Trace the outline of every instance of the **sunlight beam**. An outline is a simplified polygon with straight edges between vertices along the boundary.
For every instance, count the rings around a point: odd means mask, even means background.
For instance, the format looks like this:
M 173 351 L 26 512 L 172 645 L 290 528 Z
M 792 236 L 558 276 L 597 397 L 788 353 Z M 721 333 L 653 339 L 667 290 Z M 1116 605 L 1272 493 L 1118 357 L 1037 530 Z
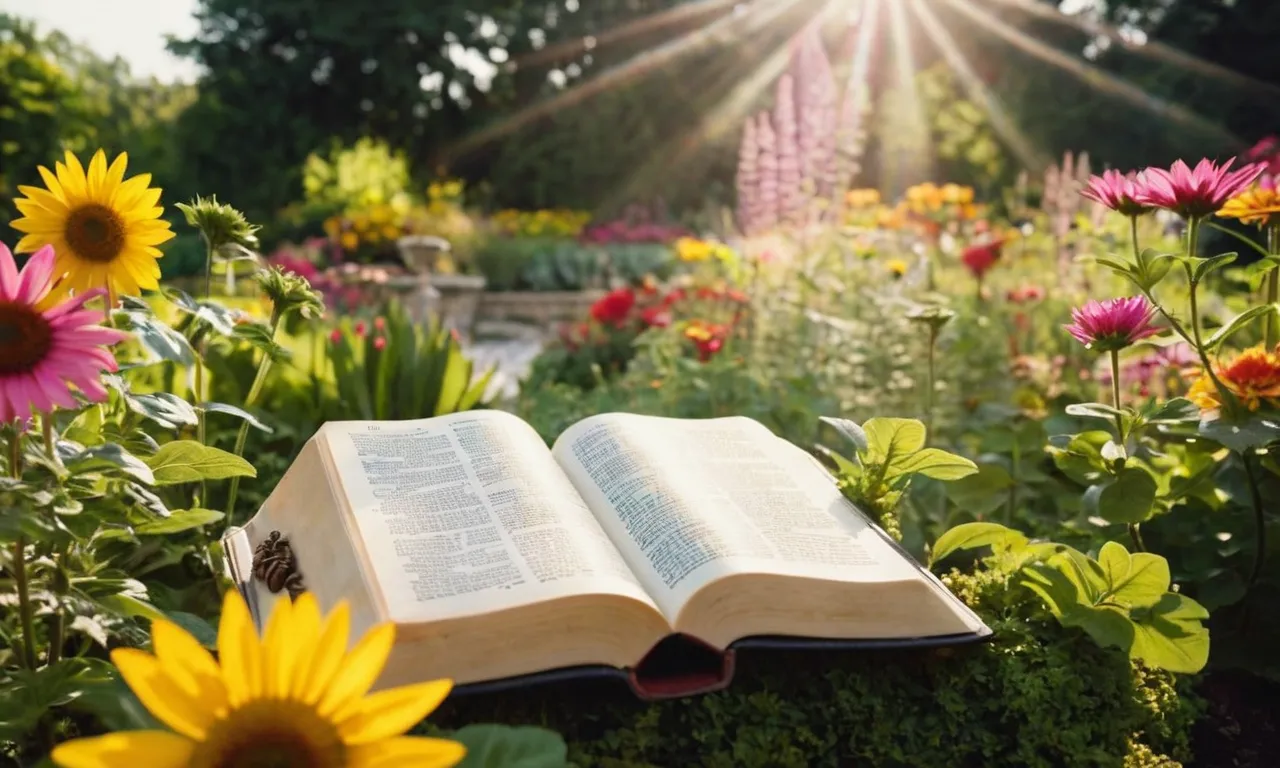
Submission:
M 505 117 L 463 138 L 445 150 L 444 157 L 453 157 L 506 135 L 541 118 L 576 104 L 609 89 L 622 86 L 686 56 L 715 44 L 726 44 L 746 38 L 800 0 L 757 0 L 745 13 L 726 16 L 701 29 L 693 31 L 592 76 L 584 82 Z
M 1024 166 L 1033 169 L 1043 169 L 1049 161 L 1046 155 L 1035 148 L 1010 118 L 999 102 L 973 70 L 951 36 L 931 9 L 921 0 L 911 0 L 911 7 L 917 19 L 928 36 L 955 72 L 969 97 L 987 112 L 994 130 Z
M 1232 145 L 1244 143 L 1231 132 L 1185 108 L 1151 95 L 1131 83 L 1047 45 L 1012 27 L 974 5 L 970 0 L 941 0 L 969 18 L 973 22 L 1017 48 L 1034 57 L 1059 68 L 1099 91 L 1115 96 L 1142 108 Z
M 900 178 L 888 178 L 888 188 L 895 188 L 896 183 L 905 179 L 914 183 L 930 178 L 933 168 L 933 152 L 930 129 L 915 77 L 917 69 L 905 7 L 902 2 L 890 2 L 890 30 L 893 46 L 893 60 L 896 83 L 906 100 L 900 105 L 905 108 L 906 132 L 897 143 L 898 151 L 892 167 L 893 175 Z
M 1266 91 L 1274 95 L 1280 95 L 1280 86 L 1236 71 L 1157 41 L 1135 42 L 1127 39 L 1120 29 L 1098 21 L 1066 14 L 1052 7 L 1028 0 L 989 0 L 995 3 L 1015 8 L 1035 17 L 1065 26 L 1069 26 L 1092 36 L 1104 38 L 1130 52 L 1149 59 L 1180 66 L 1192 72 L 1242 87 Z

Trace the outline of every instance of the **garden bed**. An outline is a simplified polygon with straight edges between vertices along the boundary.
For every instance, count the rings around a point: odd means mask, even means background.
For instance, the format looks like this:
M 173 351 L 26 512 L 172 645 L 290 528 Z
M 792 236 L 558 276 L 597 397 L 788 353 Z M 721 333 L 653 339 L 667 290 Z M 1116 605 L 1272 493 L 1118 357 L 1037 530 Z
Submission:
M 527 291 L 487 292 L 481 297 L 478 312 L 479 319 L 490 321 L 526 322 L 546 329 L 559 323 L 578 321 L 586 316 L 591 306 L 606 293 L 602 290 L 584 290 L 580 291 Z

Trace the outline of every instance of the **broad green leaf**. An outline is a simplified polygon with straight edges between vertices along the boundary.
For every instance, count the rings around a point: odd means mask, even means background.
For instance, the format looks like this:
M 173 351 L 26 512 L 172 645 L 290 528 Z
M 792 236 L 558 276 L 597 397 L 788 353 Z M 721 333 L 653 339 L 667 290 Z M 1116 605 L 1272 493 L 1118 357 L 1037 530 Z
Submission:
M 1149 518 L 1157 495 L 1157 483 L 1149 473 L 1137 467 L 1124 468 L 1115 479 L 1106 483 L 1093 485 L 1085 492 L 1084 503 L 1086 510 L 1112 523 L 1139 523 Z
M 1073 548 L 1064 546 L 1061 552 L 1046 561 L 1047 566 L 1056 568 L 1066 576 L 1076 588 L 1078 596 L 1077 602 L 1092 605 L 1097 603 L 1107 587 L 1107 581 L 1100 565 L 1083 553 Z
M 158 486 L 206 480 L 220 480 L 235 477 L 256 477 L 256 470 L 247 461 L 228 452 L 190 440 L 181 440 L 165 444 L 147 462 L 155 476 L 153 484 Z
M 841 455 L 822 445 L 816 445 L 815 448 L 819 454 L 831 462 L 839 476 L 852 475 L 857 475 L 860 471 L 860 467 L 852 460 Z
M 1143 411 L 1143 417 L 1149 422 L 1181 422 L 1198 420 L 1200 413 L 1198 406 L 1184 398 L 1175 398 L 1155 405 Z
M 219 413 L 229 415 L 244 421 L 253 427 L 265 433 L 272 433 L 272 429 L 250 413 L 238 407 L 223 403 L 213 402 L 202 403 L 199 407 L 207 413 Z
M 1173 254 L 1157 252 L 1153 249 L 1148 248 L 1143 250 L 1138 257 L 1138 265 L 1135 271 L 1136 283 L 1142 288 L 1149 291 L 1162 282 L 1174 264 Z
M 144 618 L 150 621 L 165 618 L 164 614 L 149 603 L 137 597 L 123 593 L 103 597 L 98 600 L 100 604 L 119 615 L 137 618 Z
M 1107 466 L 1101 454 L 1101 449 L 1112 437 L 1109 432 L 1098 430 L 1083 433 L 1073 436 L 1062 436 L 1067 439 L 1066 445 L 1061 445 L 1060 438 L 1056 437 L 1051 441 L 1052 447 L 1048 449 L 1054 460 L 1055 465 L 1072 480 L 1086 485 L 1094 483 L 1107 472 Z
M 155 481 L 152 468 L 117 443 L 106 443 L 101 445 L 90 447 L 68 460 L 66 465 L 76 474 L 113 469 L 117 469 L 147 485 L 153 485 Z
M 1013 479 L 1000 464 L 977 464 L 977 472 L 950 483 L 946 484 L 946 496 L 964 511 L 974 515 L 986 514 L 1006 503 L 1009 489 L 1013 484 Z
M 1206 258 L 1193 258 L 1191 277 L 1193 283 L 1199 283 L 1210 274 L 1234 262 L 1238 258 L 1238 253 L 1225 253 Z
M 1208 660 L 1210 644 L 1209 632 L 1201 622 L 1210 616 L 1205 609 L 1193 600 L 1181 594 L 1168 592 L 1154 605 L 1147 609 L 1134 610 L 1132 614 L 1136 632 L 1130 656 L 1154 667 L 1175 673 L 1194 674 L 1203 669 Z
M 470 364 L 456 344 L 449 343 L 445 357 L 444 367 L 441 378 L 439 395 L 436 401 L 433 415 L 441 415 L 457 412 L 458 406 L 470 381 Z
M 1167 560 L 1155 554 L 1142 552 L 1130 554 L 1124 546 L 1116 542 L 1107 542 L 1100 550 L 1098 560 L 1108 583 L 1105 601 L 1119 603 L 1127 608 L 1154 605 L 1168 590 L 1172 580 Z
M 1067 607 L 1059 619 L 1064 626 L 1073 626 L 1081 628 L 1096 642 L 1103 647 L 1112 647 L 1129 652 L 1134 643 L 1135 627 L 1128 615 L 1122 610 L 1107 606 L 1094 606 L 1078 604 Z
M 458 768 L 563 768 L 567 766 L 567 746 L 562 737 L 553 731 L 533 726 L 511 726 L 491 724 L 477 724 L 464 727 L 450 735 L 452 739 L 465 745 L 468 754 Z
M 984 522 L 973 522 L 959 525 L 943 533 L 935 543 L 930 554 L 930 563 L 937 562 L 957 551 L 989 546 L 997 550 L 1008 550 L 1015 549 L 1027 543 L 1027 537 L 1019 532 L 996 523 Z
M 138 395 L 125 394 L 124 400 L 130 410 L 148 418 L 167 429 L 177 429 L 183 426 L 194 426 L 199 422 L 195 409 L 184 399 L 169 392 L 158 392 Z
M 1214 350 L 1233 335 L 1255 320 L 1275 313 L 1280 310 L 1279 306 L 1272 304 L 1266 304 L 1255 306 L 1239 314 L 1220 328 L 1204 342 L 1207 350 Z
M 867 421 L 863 426 L 868 442 L 867 461 L 874 464 L 891 463 L 898 455 L 917 452 L 925 446 L 926 431 L 922 422 L 911 419 L 877 417 Z
M 1080 602 L 1078 590 L 1072 581 L 1059 569 L 1045 562 L 1037 562 L 1026 566 L 1019 572 L 1018 583 L 1034 592 L 1044 603 L 1047 609 L 1056 617 L 1061 618 L 1063 613 Z
M 195 354 L 186 337 L 150 314 L 149 311 L 130 311 L 123 313 L 128 321 L 128 329 L 154 362 L 159 360 L 172 362 L 184 367 L 192 366 L 195 361 Z
M 1222 419 L 1205 419 L 1200 422 L 1197 432 L 1204 438 L 1215 441 L 1228 448 L 1241 453 L 1264 447 L 1274 442 L 1280 441 L 1280 422 L 1272 418 L 1255 414 L 1238 421 Z
M 851 420 L 842 418 L 822 416 L 820 422 L 826 424 L 851 442 L 858 453 L 867 453 L 869 446 L 868 437 L 863 428 Z
M 135 528 L 135 532 L 139 535 L 160 535 L 177 533 L 210 524 L 218 521 L 224 518 L 224 513 L 213 510 L 198 508 L 174 511 L 167 517 L 142 523 Z
M 943 481 L 953 481 L 978 473 L 977 465 L 969 459 L 934 448 L 926 448 L 914 453 L 901 455 L 890 464 L 885 480 L 908 474 L 917 474 Z

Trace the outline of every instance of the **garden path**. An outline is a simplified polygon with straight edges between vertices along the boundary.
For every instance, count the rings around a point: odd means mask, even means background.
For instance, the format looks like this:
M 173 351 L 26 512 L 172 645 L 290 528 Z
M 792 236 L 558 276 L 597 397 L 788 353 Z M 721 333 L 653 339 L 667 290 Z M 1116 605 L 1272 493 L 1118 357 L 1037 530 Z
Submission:
M 515 396 L 519 389 L 519 381 L 528 371 L 535 357 L 542 351 L 545 341 L 543 329 L 516 323 L 482 323 L 477 326 L 474 339 L 464 344 L 465 352 L 474 363 L 476 371 L 480 372 L 495 364 L 497 368 L 490 390 L 494 397 L 502 399 Z

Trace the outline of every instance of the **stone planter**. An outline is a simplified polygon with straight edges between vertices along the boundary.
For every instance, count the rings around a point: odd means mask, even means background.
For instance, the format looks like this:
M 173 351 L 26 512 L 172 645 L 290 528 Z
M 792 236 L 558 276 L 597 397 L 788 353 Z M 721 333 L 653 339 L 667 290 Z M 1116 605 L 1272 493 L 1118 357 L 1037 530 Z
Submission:
M 441 255 L 449 253 L 451 249 L 450 243 L 442 238 L 431 236 L 414 235 L 400 238 L 396 244 L 401 260 L 409 270 L 418 274 L 428 274 L 435 271 Z
M 444 326 L 455 329 L 461 334 L 468 337 L 472 335 L 487 282 L 485 277 L 481 276 L 449 274 L 431 274 L 428 279 L 430 286 L 434 293 L 432 310 L 439 315 Z
M 484 294 L 480 308 L 480 317 L 487 321 L 522 322 L 533 324 L 550 331 L 560 323 L 581 321 L 587 317 L 590 307 L 606 293 L 602 290 L 547 292 L 493 292 Z

